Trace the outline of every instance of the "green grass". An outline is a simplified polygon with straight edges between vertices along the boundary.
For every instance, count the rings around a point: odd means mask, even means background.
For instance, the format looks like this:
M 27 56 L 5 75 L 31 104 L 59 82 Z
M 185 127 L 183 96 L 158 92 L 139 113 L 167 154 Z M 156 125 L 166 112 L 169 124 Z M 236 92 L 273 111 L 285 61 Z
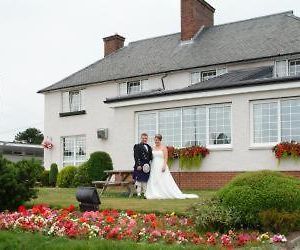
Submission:
M 131 209 L 136 211 L 147 212 L 170 212 L 183 213 L 193 204 L 199 202 L 204 199 L 213 195 L 216 191 L 185 191 L 185 193 L 195 193 L 199 195 L 200 199 L 170 200 L 151 200 L 139 199 L 135 197 L 129 198 L 122 194 L 123 190 L 114 189 L 110 189 L 109 192 L 104 193 L 103 197 L 101 198 L 101 202 L 100 209 L 115 209 L 122 210 Z M 39 188 L 38 198 L 33 200 L 26 205 L 30 206 L 42 203 L 47 204 L 54 208 L 68 207 L 71 204 L 78 206 L 75 196 L 76 190 L 75 188 Z
M 96 239 L 84 240 L 77 240 L 64 238 L 44 236 L 36 233 L 20 232 L 0 231 L 0 250 L 45 250 L 63 250 L 67 249 L 74 250 L 72 249 L 81 250 L 94 250 L 98 249 L 109 250 L 113 249 L 116 250 L 129 250 L 133 249 L 144 250 L 180 250 L 185 249 L 194 250 L 198 249 L 215 250 L 221 248 L 202 246 L 181 246 L 161 244 L 145 244 L 123 241 L 113 241 Z M 266 246 L 256 245 L 248 246 L 242 249 L 255 250 L 266 250 L 277 249 L 279 248 L 274 248 L 267 244 Z

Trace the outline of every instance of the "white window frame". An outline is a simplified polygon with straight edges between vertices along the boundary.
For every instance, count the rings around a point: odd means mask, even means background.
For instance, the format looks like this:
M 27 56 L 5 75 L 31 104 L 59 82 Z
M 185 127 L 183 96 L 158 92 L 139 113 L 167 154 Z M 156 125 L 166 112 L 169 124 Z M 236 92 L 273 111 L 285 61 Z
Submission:
M 201 70 L 190 72 L 190 85 L 192 85 L 202 82 L 206 81 L 204 80 L 203 79 L 203 73 L 213 72 L 214 71 L 216 73 L 214 77 L 217 77 L 222 75 L 228 73 L 228 71 L 227 67 L 222 67 L 224 68 L 219 68 L 207 70 L 202 70 L 201 72 Z M 197 82 L 193 82 L 193 74 L 198 74 L 198 80 Z
M 213 78 L 217 77 L 217 70 L 215 69 L 211 70 L 203 71 L 201 73 L 201 82 L 203 82 Z M 213 73 L 211 72 L 215 73 L 215 75 L 207 79 L 206 78 L 205 80 L 203 75 L 209 73 Z
M 61 139 L 61 159 L 62 165 L 63 167 L 72 165 L 73 166 L 78 166 L 85 162 L 87 158 L 87 142 L 86 135 L 82 134 L 80 135 L 76 135 L 62 136 Z M 66 138 L 77 138 L 79 137 L 84 137 L 85 139 L 85 158 L 86 159 L 77 161 L 76 158 L 76 142 L 74 145 L 74 157 L 72 161 L 64 161 L 64 148 L 63 139 Z
M 201 82 L 201 71 L 193 71 L 195 72 L 190 72 L 190 85 L 193 85 Z M 193 82 L 193 74 L 198 74 L 198 81 L 197 82 Z
M 300 62 L 300 58 L 295 59 L 289 60 L 287 64 L 289 65 L 287 65 L 288 67 L 288 75 L 291 76 L 290 72 L 291 62 Z M 300 74 L 295 74 L 297 75 L 292 75 L 295 76 L 299 76 Z
M 233 145 L 233 124 L 232 119 L 233 115 L 232 108 L 232 103 L 223 103 L 221 104 L 216 104 L 198 105 L 179 107 L 170 108 L 155 110 L 144 111 L 140 111 L 136 112 L 135 117 L 135 141 L 139 143 L 140 137 L 139 139 L 140 135 L 138 133 L 139 128 L 138 127 L 138 115 L 141 114 L 156 114 L 156 133 L 160 132 L 159 131 L 159 111 L 181 109 L 181 118 L 183 113 L 183 108 L 204 107 L 206 108 L 206 145 L 205 145 L 208 149 L 217 150 L 231 150 Z M 209 108 L 219 107 L 223 107 L 225 106 L 230 106 L 231 108 L 231 113 L 230 117 L 231 121 L 231 133 L 230 144 L 209 144 Z M 183 146 L 182 145 L 182 138 L 183 140 L 182 131 L 182 118 L 181 121 L 181 147 L 185 147 Z
M 300 97 L 289 97 L 285 98 L 277 98 L 261 100 L 254 101 L 250 101 L 250 148 L 271 148 L 282 141 L 281 138 L 282 138 L 281 123 L 281 101 L 286 100 L 292 100 L 299 99 Z M 277 136 L 277 140 L 276 142 L 264 143 L 255 143 L 254 140 L 254 112 L 253 112 L 255 103 L 256 104 L 266 104 L 272 102 L 276 102 L 277 104 L 278 128 Z
M 287 60 L 276 60 L 274 64 L 274 70 L 273 68 L 274 76 L 275 78 L 279 78 L 288 76 L 289 74 L 289 61 Z M 285 75 L 283 76 L 278 76 L 277 68 L 278 70 L 277 65 L 279 63 L 285 63 Z
M 64 91 L 61 93 L 61 111 L 62 113 L 79 112 L 84 110 L 83 103 L 83 96 L 82 89 L 76 89 L 72 90 Z M 73 92 L 78 92 L 79 94 L 79 110 L 73 111 L 75 110 L 71 110 L 70 97 L 70 93 L 72 93 Z M 65 103 L 64 94 L 67 94 L 67 103 Z
M 129 81 L 118 83 L 118 88 L 119 96 L 122 96 L 131 95 L 147 91 L 147 90 L 151 90 L 151 87 L 149 87 L 148 79 L 143 79 L 145 80 L 135 80 Z M 133 93 L 129 93 L 129 87 L 130 83 L 134 83 L 132 82 L 139 82 L 140 85 L 139 90 L 138 92 Z M 126 93 L 122 93 L 122 88 L 125 89 L 126 89 Z

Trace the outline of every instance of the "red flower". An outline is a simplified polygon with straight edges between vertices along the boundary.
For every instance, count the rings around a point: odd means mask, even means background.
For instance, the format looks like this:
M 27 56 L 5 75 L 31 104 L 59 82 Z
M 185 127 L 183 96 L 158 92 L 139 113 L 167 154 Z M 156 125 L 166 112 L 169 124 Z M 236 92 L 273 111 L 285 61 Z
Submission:
M 111 224 L 112 223 L 116 222 L 115 221 L 114 217 L 110 216 L 107 216 L 106 218 L 106 222 Z
M 18 207 L 18 212 L 22 214 L 24 216 L 28 215 L 28 211 L 26 210 L 25 206 L 21 205 Z
M 72 212 L 75 210 L 75 207 L 72 203 L 68 208 L 64 209 L 71 213 Z
M 129 217 L 130 216 L 137 214 L 132 210 L 127 210 L 126 213 Z

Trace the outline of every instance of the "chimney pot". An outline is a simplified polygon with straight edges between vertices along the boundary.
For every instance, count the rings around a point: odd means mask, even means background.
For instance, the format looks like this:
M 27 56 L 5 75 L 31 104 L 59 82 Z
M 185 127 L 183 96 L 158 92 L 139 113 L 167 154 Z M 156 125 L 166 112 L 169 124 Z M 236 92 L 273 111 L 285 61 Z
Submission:
M 104 44 L 104 56 L 106 56 L 114 52 L 115 52 L 121 48 L 125 46 L 124 45 L 125 38 L 117 34 L 103 38 Z
M 192 39 L 195 35 L 200 29 L 200 28 L 204 26 L 206 27 L 213 26 L 214 24 L 214 15 L 215 9 L 209 4 L 206 1 L 202 0 L 181 0 L 181 40 L 184 41 Z

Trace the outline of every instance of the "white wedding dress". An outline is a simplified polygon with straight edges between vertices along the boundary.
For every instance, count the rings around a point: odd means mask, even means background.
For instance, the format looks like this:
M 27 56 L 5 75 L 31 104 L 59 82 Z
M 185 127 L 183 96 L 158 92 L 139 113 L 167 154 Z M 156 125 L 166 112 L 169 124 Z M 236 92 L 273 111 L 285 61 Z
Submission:
M 168 168 L 168 166 L 164 172 L 162 172 L 162 168 L 164 163 L 164 155 L 162 150 L 153 150 L 153 158 L 151 166 L 151 170 L 149 179 L 147 185 L 145 196 L 148 199 L 179 199 L 194 198 L 198 198 L 198 196 L 194 194 L 183 194 L 178 187 L 171 174 Z

